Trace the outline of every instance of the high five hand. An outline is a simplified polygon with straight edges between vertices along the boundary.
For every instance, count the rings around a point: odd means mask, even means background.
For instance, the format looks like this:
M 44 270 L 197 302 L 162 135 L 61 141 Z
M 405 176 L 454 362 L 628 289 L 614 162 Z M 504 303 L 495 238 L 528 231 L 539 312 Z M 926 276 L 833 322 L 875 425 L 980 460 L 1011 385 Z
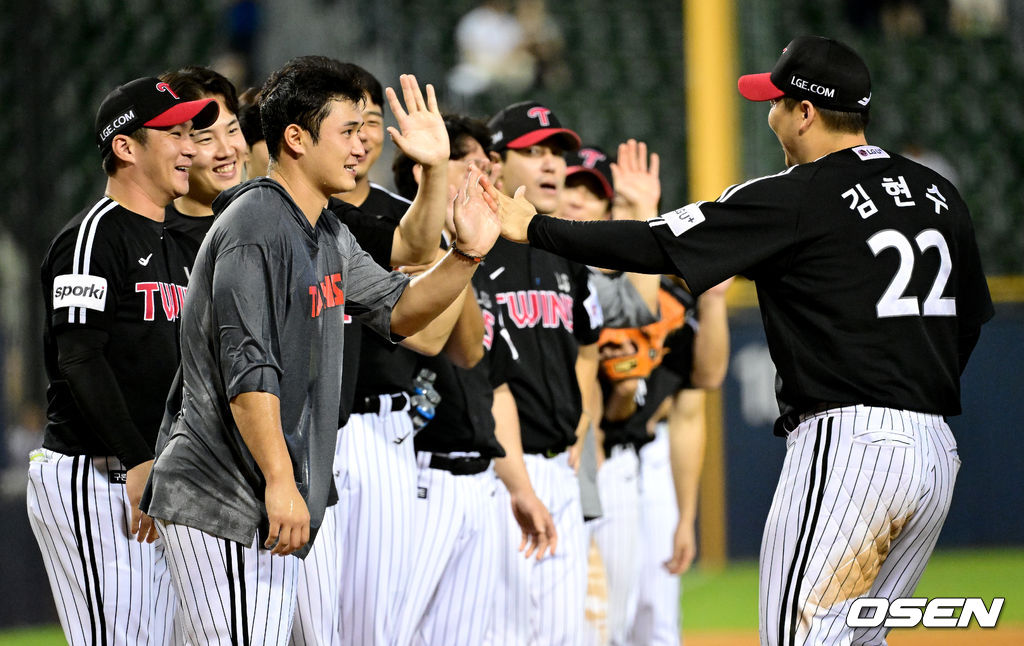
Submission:
M 414 75 L 400 75 L 400 82 L 406 108 L 402 106 L 395 91 L 390 87 L 385 90 L 389 105 L 398 123 L 398 128 L 388 126 L 388 131 L 396 145 L 414 162 L 427 166 L 434 166 L 448 161 L 450 152 L 448 136 L 432 84 L 426 86 L 427 95 L 425 100 Z
M 501 223 L 498 213 L 498 205 L 487 192 L 494 189 L 479 169 L 472 167 L 467 174 L 466 181 L 455 197 L 453 204 L 453 217 L 458 249 L 470 255 L 483 256 L 490 250 L 501 231 Z
M 522 243 L 528 242 L 527 230 L 532 219 L 537 213 L 536 208 L 525 197 L 525 187 L 521 186 L 516 191 L 514 197 L 509 197 L 495 188 L 488 181 L 486 191 L 488 200 L 496 205 L 500 216 L 501 226 L 501 236 L 512 241 Z

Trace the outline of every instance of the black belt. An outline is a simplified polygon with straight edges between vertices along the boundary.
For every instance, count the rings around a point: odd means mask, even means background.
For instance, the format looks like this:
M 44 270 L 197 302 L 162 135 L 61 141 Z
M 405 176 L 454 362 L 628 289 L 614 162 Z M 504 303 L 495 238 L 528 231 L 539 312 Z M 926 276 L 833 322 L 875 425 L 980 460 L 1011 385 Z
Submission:
M 364 414 L 368 413 L 377 414 L 381 412 L 381 396 L 369 396 L 362 399 L 356 399 L 353 404 L 353 413 L 358 414 Z M 400 392 L 382 396 L 391 398 L 391 412 L 401 412 L 409 405 L 409 395 L 404 392 Z
M 456 475 L 474 475 L 484 472 L 489 466 L 491 462 L 491 458 L 483 457 L 476 458 L 468 457 L 452 458 L 437 454 L 432 454 L 430 461 L 430 468 L 444 470 Z

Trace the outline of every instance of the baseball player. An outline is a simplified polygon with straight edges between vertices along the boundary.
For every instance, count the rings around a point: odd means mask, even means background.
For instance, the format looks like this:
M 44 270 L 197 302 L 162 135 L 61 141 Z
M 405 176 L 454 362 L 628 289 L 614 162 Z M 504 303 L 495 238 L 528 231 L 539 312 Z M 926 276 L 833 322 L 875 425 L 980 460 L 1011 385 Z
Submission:
M 49 380 L 47 421 L 42 448 L 31 456 L 27 494 L 29 518 L 44 560 L 64 634 L 69 644 L 168 643 L 176 600 L 168 581 L 162 543 L 146 530 L 138 534 L 142 519 L 137 507 L 150 468 L 164 402 L 178 362 L 179 314 L 197 247 L 189 238 L 164 229 L 164 209 L 173 199 L 188 192 L 188 169 L 197 151 L 188 134 L 192 127 L 207 128 L 217 117 L 217 104 L 211 100 L 185 101 L 158 78 L 141 78 L 114 89 L 101 104 L 94 124 L 107 178 L 105 196 L 73 218 L 53 240 L 42 263 L 42 281 L 46 311 L 44 335 L 45 366 Z
M 598 468 L 596 482 L 603 511 L 601 517 L 588 521 L 587 527 L 597 546 L 607 583 L 606 637 L 588 634 L 588 643 L 626 644 L 636 605 L 641 560 L 639 464 L 636 447 L 627 442 L 612 441 L 599 430 L 602 446 L 596 451 Z M 612 218 L 612 203 L 618 203 L 617 217 L 644 220 L 656 216 L 660 190 L 657 154 L 648 157 L 645 143 L 631 140 L 619 146 L 618 162 L 614 164 L 601 149 L 585 146 L 578 151 L 567 154 L 567 176 L 557 215 L 580 221 L 596 221 Z M 620 420 L 635 409 L 634 397 L 638 386 L 650 372 L 651 363 L 637 353 L 627 356 L 604 356 L 612 349 L 619 350 L 618 340 L 629 341 L 621 337 L 622 329 L 657 324 L 659 276 L 606 271 L 591 267 L 592 276 L 603 312 L 605 325 L 599 345 L 604 372 L 612 378 L 601 379 L 605 398 L 603 429 L 609 419 Z M 629 411 L 620 411 L 625 403 L 632 406 Z
M 584 266 L 563 260 L 549 253 L 499 240 L 481 268 L 494 282 L 494 297 L 501 309 L 512 346 L 519 355 L 518 368 L 510 374 L 509 387 L 518 409 L 522 451 L 531 484 L 554 519 L 558 540 L 555 556 L 538 561 L 523 559 L 517 550 L 522 536 L 509 511 L 510 495 L 500 487 L 496 497 L 504 525 L 501 582 L 496 599 L 495 623 L 489 644 L 580 644 L 587 578 L 587 541 L 576 478 L 569 453 L 591 421 L 583 413 L 594 405 L 581 399 L 581 384 L 592 385 L 596 374 L 596 342 L 601 323 L 601 311 Z M 562 127 L 551 109 L 533 101 L 508 106 L 490 120 L 492 160 L 501 161 L 500 183 L 506 196 L 517 194 L 543 212 L 555 211 L 567 168 L 562 153 L 580 147 L 578 135 Z M 498 416 L 496 432 L 501 439 L 506 420 Z M 501 441 L 507 453 L 511 446 Z
M 340 392 L 343 319 L 347 308 L 383 334 L 413 335 L 462 293 L 477 265 L 471 258 L 487 253 L 499 226 L 481 191 L 487 186 L 474 174 L 454 216 L 461 244 L 432 271 L 414 280 L 382 270 L 361 250 L 335 216 L 325 209 L 330 194 L 354 187 L 354 167 L 362 150 L 358 136 L 363 88 L 357 79 L 333 59 L 313 56 L 295 59 L 270 77 L 262 91 L 261 114 L 272 160 L 270 175 L 225 191 L 216 203 L 217 218 L 198 257 L 182 313 L 182 410 L 158 440 L 157 455 L 142 504 L 166 541 L 172 579 L 179 595 L 187 639 L 193 643 L 287 643 L 291 630 L 298 562 L 287 555 L 305 556 L 321 524 L 333 484 L 331 475 Z M 405 77 L 408 101 L 419 90 Z M 401 141 L 404 135 L 393 128 L 392 137 Z
M 632 444 L 637 450 L 640 460 L 639 483 L 640 487 L 639 580 L 628 644 L 676 645 L 680 634 L 680 574 L 688 569 L 696 554 L 695 521 L 705 433 L 704 390 L 720 387 L 726 372 L 729 349 L 725 295 L 729 280 L 710 289 L 696 299 L 663 278 L 663 293 L 669 294 L 687 307 L 684 325 L 665 340 L 666 355 L 661 363 L 646 380 L 643 400 L 637 402 L 637 411 L 625 420 L 606 425 L 605 439 L 610 451 L 615 444 Z
M 381 643 L 389 641 L 402 594 L 387 571 L 401 572 L 412 548 L 411 511 L 415 493 L 415 461 L 410 442 L 393 443 L 386 436 L 396 429 L 404 434 L 412 426 L 408 404 L 380 412 L 368 408 L 380 405 L 380 395 L 411 399 L 418 354 L 364 331 L 360 323 L 346 320 L 343 370 L 351 377 L 343 381 L 334 472 L 341 500 L 330 508 L 324 527 L 332 538 L 317 543 L 299 572 L 299 590 L 293 639 L 296 644 Z M 383 138 L 382 108 L 383 92 L 379 82 L 363 68 L 349 63 L 341 64 L 366 86 L 362 112 L 365 122 L 358 135 L 369 154 L 360 155 L 356 170 L 356 189 L 339 194 L 351 199 L 365 183 L 366 194 L 359 207 L 332 196 L 328 207 L 382 267 L 428 263 L 436 257 L 447 196 L 447 172 L 430 171 L 432 178 L 411 202 L 368 183 L 369 166 L 379 157 Z M 419 88 L 410 87 L 406 95 L 408 112 L 397 101 L 397 96 L 388 95 L 403 135 L 401 145 L 429 165 L 446 164 L 449 146 L 442 119 L 432 99 L 430 107 L 419 96 Z M 456 303 L 423 331 L 402 341 L 403 345 L 436 354 L 442 348 L 466 297 L 460 295 Z M 371 525 L 361 518 L 389 524 L 382 537 L 368 529 Z M 353 432 L 346 428 L 351 419 Z
M 467 301 L 442 355 L 421 359 L 420 364 L 438 376 L 434 384 L 440 397 L 434 418 L 414 437 L 418 463 L 417 498 L 414 505 L 413 532 L 424 541 L 413 556 L 397 644 L 481 645 L 494 613 L 493 597 L 497 584 L 497 564 L 494 557 L 500 546 L 498 509 L 492 502 L 496 486 L 492 458 L 502 463 L 498 470 L 510 491 L 515 491 L 514 511 L 529 545 L 525 556 L 545 552 L 538 527 L 554 535 L 553 520 L 528 484 L 509 477 L 510 471 L 526 472 L 521 455 L 509 458 L 496 437 L 492 405 L 496 388 L 507 392 L 507 374 L 514 360 L 489 278 L 479 271 L 474 276 L 475 299 Z M 485 150 L 491 135 L 483 122 L 450 114 L 444 119 L 452 149 L 448 181 L 454 191 L 471 167 L 493 171 Z M 407 195 L 412 195 L 423 169 L 401 153 L 394 162 L 395 184 Z M 455 235 L 447 221 L 445 235 L 450 239 Z
M 247 148 L 237 116 L 239 110 L 236 90 L 229 80 L 212 69 L 195 66 L 189 66 L 176 71 L 163 74 L 160 79 L 169 84 L 185 100 L 213 99 L 219 107 L 218 120 L 207 128 L 195 129 L 191 134 L 197 152 L 189 169 L 189 192 L 173 201 L 166 209 L 165 220 L 167 228 L 184 232 L 200 244 L 213 222 L 213 200 L 224 190 L 240 183 L 243 179 Z
M 622 269 L 676 273 L 696 295 L 732 274 L 744 274 L 756 282 L 769 348 L 777 369 L 780 412 L 774 431 L 786 438 L 788 450 L 762 541 L 760 580 L 760 637 L 763 644 L 882 643 L 887 628 L 848 628 L 845 617 L 853 601 L 862 596 L 894 598 L 910 595 L 920 578 L 946 516 L 959 463 L 955 441 L 943 417 L 960 413 L 959 377 L 977 341 L 982 324 L 994 314 L 967 208 L 953 185 L 933 171 L 866 142 L 865 132 L 872 97 L 868 69 L 854 50 L 830 38 L 802 37 L 792 40 L 770 73 L 742 76 L 738 86 L 746 99 L 771 102 L 768 120 L 784 151 L 787 170 L 729 188 L 714 202 L 697 202 L 645 223 L 621 222 L 578 223 L 533 216 L 527 200 L 504 200 L 503 233 L 516 240 Z

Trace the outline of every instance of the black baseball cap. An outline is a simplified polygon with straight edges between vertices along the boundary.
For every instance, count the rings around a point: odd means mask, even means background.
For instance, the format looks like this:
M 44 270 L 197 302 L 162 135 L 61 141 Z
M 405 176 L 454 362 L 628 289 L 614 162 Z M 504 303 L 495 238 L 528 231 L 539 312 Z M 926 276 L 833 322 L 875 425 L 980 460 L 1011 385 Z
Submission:
M 579 173 L 589 173 L 599 180 L 604 190 L 606 198 L 610 200 L 614 198 L 614 192 L 612 184 L 611 161 L 607 154 L 597 146 L 585 146 L 576 151 L 566 153 L 565 157 L 567 165 L 566 177 Z
M 556 115 L 548 108 L 537 102 L 525 101 L 508 106 L 495 115 L 487 124 L 492 134 L 490 150 L 497 152 L 507 149 L 517 149 L 526 148 L 550 138 L 558 138 L 564 150 L 573 151 L 580 147 L 581 141 L 578 135 L 573 131 L 562 127 Z
M 153 77 L 144 77 L 122 85 L 112 91 L 105 97 L 98 110 L 95 123 L 96 141 L 101 153 L 105 153 L 110 147 L 112 139 L 119 134 L 129 134 L 143 127 L 161 128 L 174 126 L 192 120 L 194 129 L 207 128 L 216 121 L 219 109 L 215 99 L 203 99 L 191 101 L 182 100 L 167 83 Z
M 814 36 L 802 36 L 790 41 L 770 73 L 753 74 L 741 76 L 738 81 L 739 92 L 750 101 L 765 101 L 788 96 L 802 100 L 806 99 L 820 107 L 839 111 L 864 113 L 869 111 L 871 95 L 870 75 L 867 66 L 858 54 L 848 46 L 833 39 Z

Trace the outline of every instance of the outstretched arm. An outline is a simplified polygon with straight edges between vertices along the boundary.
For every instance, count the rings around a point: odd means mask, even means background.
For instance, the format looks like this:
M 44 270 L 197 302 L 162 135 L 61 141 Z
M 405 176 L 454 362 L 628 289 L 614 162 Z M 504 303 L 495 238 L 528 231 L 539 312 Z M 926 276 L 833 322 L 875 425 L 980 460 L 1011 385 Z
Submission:
M 499 206 L 502 237 L 520 243 L 528 242 L 534 247 L 546 250 L 586 265 L 639 273 L 676 274 L 675 265 L 662 249 L 647 223 L 629 220 L 617 221 L 576 221 L 538 215 L 530 202 L 525 199 L 525 190 L 521 187 L 512 198 L 497 191 L 492 188 L 487 193 Z
M 423 175 L 416 196 L 395 231 L 392 248 L 392 265 L 413 265 L 431 262 L 440 239 L 448 194 L 447 173 L 450 145 L 433 86 L 427 84 L 425 100 L 414 75 L 401 75 L 400 80 L 405 106 L 399 100 L 395 91 L 390 87 L 386 89 L 387 100 L 398 124 L 398 128 L 389 127 L 388 131 L 399 149 L 423 168 Z
M 491 249 L 500 231 L 500 223 L 498 219 L 497 203 L 486 198 L 484 190 L 490 186 L 478 170 L 472 169 L 467 178 L 467 182 L 456 198 L 454 217 L 456 236 L 453 248 L 441 261 L 430 270 L 413 280 L 405 290 L 392 311 L 391 331 L 403 336 L 410 336 L 422 329 L 461 294 L 475 271 L 480 259 Z

